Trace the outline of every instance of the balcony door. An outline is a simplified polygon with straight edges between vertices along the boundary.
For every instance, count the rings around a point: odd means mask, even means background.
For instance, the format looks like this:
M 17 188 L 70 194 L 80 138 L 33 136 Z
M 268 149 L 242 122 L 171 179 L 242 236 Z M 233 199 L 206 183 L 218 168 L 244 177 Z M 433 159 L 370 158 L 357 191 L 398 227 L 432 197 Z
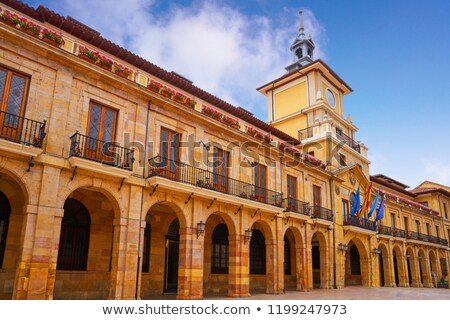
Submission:
M 297 212 L 298 211 L 296 199 L 297 199 L 297 180 L 294 176 L 287 175 L 287 190 L 288 206 L 288 210 L 291 211 Z
M 313 199 L 314 209 L 315 213 L 320 213 L 320 207 L 322 206 L 321 191 L 321 187 L 314 185 L 313 186 Z
M 161 162 L 160 166 L 165 176 L 174 179 L 178 177 L 178 172 L 179 168 L 178 164 L 179 158 L 179 152 L 180 134 L 165 128 L 161 128 L 160 152 Z
M 214 175 L 213 180 L 214 178 L 213 185 L 214 189 L 224 192 L 228 192 L 228 172 L 229 156 L 229 152 L 216 148 L 214 150 L 214 160 L 213 169 Z
M 255 191 L 253 197 L 254 195 L 255 200 L 262 202 L 266 202 L 266 166 L 260 164 L 256 164 L 254 168 L 254 181 Z
M 23 121 L 20 117 L 23 117 L 25 109 L 26 93 L 28 86 L 29 79 L 24 76 L 0 67 L 0 137 L 1 137 L 15 141 L 20 141 Z
M 114 162 L 114 152 L 113 143 L 115 136 L 117 117 L 117 111 L 98 104 L 91 101 L 88 123 L 87 140 L 84 146 L 84 157 L 93 160 L 104 162 Z

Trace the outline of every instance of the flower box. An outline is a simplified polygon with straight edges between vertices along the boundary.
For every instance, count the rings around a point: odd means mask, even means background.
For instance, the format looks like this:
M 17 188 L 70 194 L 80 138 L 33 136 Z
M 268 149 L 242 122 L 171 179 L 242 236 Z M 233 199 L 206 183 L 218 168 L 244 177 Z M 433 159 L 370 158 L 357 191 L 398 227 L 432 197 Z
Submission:
M 222 120 L 223 123 L 231 127 L 239 130 L 240 129 L 240 125 L 238 121 L 238 120 L 232 118 L 225 115 L 223 115 L 221 120 Z
M 115 62 L 113 63 L 114 67 L 114 73 L 124 78 L 128 78 L 132 73 L 132 71 L 124 66 L 119 64 Z
M 222 119 L 223 115 L 219 112 L 215 110 L 204 105 L 203 105 L 202 109 L 202 113 L 208 116 L 209 117 L 219 121 Z
M 193 109 L 195 108 L 196 104 L 196 103 L 193 99 L 187 98 L 186 99 L 186 100 L 184 104 L 184 105 Z
M 174 101 L 178 102 L 179 103 L 184 104 L 185 100 L 186 100 L 186 96 L 178 92 L 176 92 L 174 96 Z
M 269 144 L 273 141 L 273 138 L 269 135 L 271 134 L 265 134 L 253 128 L 249 127 L 247 127 L 247 129 L 246 133 L 251 136 L 255 137 L 257 139 Z
M 159 93 L 162 87 L 162 85 L 158 82 L 151 80 L 150 84 L 148 84 L 147 88 L 157 93 Z
M 0 13 L 0 21 L 11 26 L 16 27 L 19 23 L 20 25 L 20 21 L 18 16 L 14 14 L 15 15 L 11 14 L 8 10 L 6 10 Z
M 314 157 L 308 154 L 303 154 L 302 157 L 304 162 L 306 162 L 314 166 L 319 167 L 323 169 L 325 169 L 327 165 L 326 163 L 321 160 Z
M 99 55 L 98 63 L 100 67 L 106 70 L 107 70 L 111 71 L 112 69 L 113 61 L 108 58 L 104 56 L 101 56 Z
M 163 96 L 171 99 L 172 97 L 175 93 L 174 91 L 166 87 L 162 87 L 159 93 Z
M 91 63 L 95 64 L 97 60 L 92 58 L 92 57 L 89 56 L 84 54 L 79 54 L 78 57 L 82 59 Z
M 437 283 L 437 288 L 440 288 L 449 289 L 449 284 L 447 283 Z
M 42 36 L 42 40 L 48 43 L 57 47 L 59 47 L 65 43 L 65 42 L 61 34 L 57 34 L 57 33 L 51 30 L 47 29 L 43 29 L 41 34 L 39 35 L 40 39 Z

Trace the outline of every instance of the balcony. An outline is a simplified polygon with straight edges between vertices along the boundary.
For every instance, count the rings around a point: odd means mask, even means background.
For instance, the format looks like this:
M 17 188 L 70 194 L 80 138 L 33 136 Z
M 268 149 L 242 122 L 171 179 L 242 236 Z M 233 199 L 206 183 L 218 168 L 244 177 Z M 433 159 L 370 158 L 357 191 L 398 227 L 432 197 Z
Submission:
M 395 228 L 394 226 L 393 231 L 393 236 L 395 237 L 402 238 L 406 238 L 406 231 L 401 229 Z
M 393 229 L 391 227 L 382 225 L 379 225 L 378 228 L 378 233 L 382 235 L 386 235 L 391 236 L 393 235 Z
M 439 240 L 439 244 L 442 246 L 449 246 L 449 243 L 447 239 L 439 238 L 438 238 Z
M 0 112 L 0 138 L 5 141 L 0 144 L 0 149 L 10 152 L 17 152 L 27 156 L 36 156 L 42 152 L 41 150 L 33 149 L 27 147 L 33 147 L 42 149 L 44 140 L 46 136 L 45 129 L 46 121 L 41 122 L 29 119 L 24 117 L 1 111 Z
M 333 222 L 334 215 L 332 211 L 330 209 L 324 208 L 316 205 L 311 208 L 311 218 L 316 219 L 320 219 L 325 220 L 331 222 Z
M 361 153 L 361 151 L 360 144 L 355 141 L 351 138 L 345 134 L 340 130 L 336 130 L 336 135 L 337 139 L 344 143 L 359 153 Z
M 134 150 L 122 147 L 113 142 L 107 142 L 95 139 L 81 134 L 77 132 L 70 137 L 71 143 L 69 156 L 82 159 L 89 160 L 101 165 L 105 165 L 109 167 L 113 167 L 124 170 L 131 171 L 134 160 Z M 109 171 L 101 166 L 97 165 L 91 168 L 85 168 L 96 171 L 100 171 L 104 173 L 113 173 L 113 171 Z M 130 175 L 117 172 L 119 177 L 124 177 Z M 77 166 L 81 162 L 76 162 L 71 165 Z M 84 163 L 85 165 L 89 166 L 89 164 Z
M 309 127 L 299 130 L 298 131 L 298 140 L 303 141 L 301 140 L 313 137 L 313 127 Z
M 421 233 L 415 232 L 408 232 L 406 236 L 407 239 L 409 240 L 413 240 L 425 242 L 428 242 L 429 238 L 428 235 L 426 235 Z
M 376 223 L 365 218 L 361 218 L 354 216 L 349 215 L 351 216 L 346 216 L 344 219 L 344 227 L 347 226 L 351 226 L 375 232 L 377 229 Z
M 149 173 L 148 178 L 156 176 L 166 178 L 175 181 L 195 186 L 254 201 L 267 204 L 278 207 L 282 207 L 282 194 L 268 189 L 263 188 L 238 180 L 203 169 L 194 167 L 184 163 L 159 156 L 149 159 Z
M 283 208 L 284 206 L 286 212 L 293 212 L 305 215 L 306 216 L 310 216 L 310 208 L 309 203 L 297 200 L 293 198 L 286 198 L 284 199 L 283 200 Z

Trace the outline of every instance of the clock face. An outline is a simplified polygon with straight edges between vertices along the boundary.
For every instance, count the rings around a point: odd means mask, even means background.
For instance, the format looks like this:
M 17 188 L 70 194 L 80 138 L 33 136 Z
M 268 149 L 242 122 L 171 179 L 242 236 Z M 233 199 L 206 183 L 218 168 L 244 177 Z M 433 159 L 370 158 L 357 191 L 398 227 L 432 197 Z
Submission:
M 334 94 L 333 93 L 330 89 L 327 89 L 326 95 L 327 99 L 328 102 L 331 107 L 334 108 L 336 103 Z

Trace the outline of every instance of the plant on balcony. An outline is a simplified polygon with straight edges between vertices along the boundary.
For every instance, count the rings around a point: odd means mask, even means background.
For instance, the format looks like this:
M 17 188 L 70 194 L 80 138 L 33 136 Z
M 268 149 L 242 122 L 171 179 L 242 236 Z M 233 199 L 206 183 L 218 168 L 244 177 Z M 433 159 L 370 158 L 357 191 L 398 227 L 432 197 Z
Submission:
M 160 85 L 162 84 L 153 80 L 150 80 L 152 81 L 148 84 L 147 88 L 157 93 L 159 93 L 162 87 L 164 86 Z
M 175 91 L 167 87 L 163 86 L 160 91 L 160 94 L 166 97 L 171 99 L 175 94 Z
M 29 21 L 25 18 L 18 18 L 19 22 L 20 20 L 19 24 L 16 25 L 20 27 L 20 31 L 21 30 L 29 34 L 34 36 L 38 36 L 39 35 L 41 31 L 41 27 Z
M 111 71 L 112 65 L 113 65 L 113 61 L 105 56 L 99 55 L 98 58 L 98 64 L 103 68 L 107 70 Z
M 286 152 L 294 156 L 300 156 L 301 154 L 301 152 L 297 149 L 284 142 L 282 142 L 278 144 L 279 151 L 280 150 Z
M 325 169 L 327 165 L 325 162 L 312 156 L 308 154 L 303 153 L 302 156 L 303 161 L 304 161 L 314 166 L 320 167 L 323 169 Z
M 186 98 L 185 105 L 194 109 L 196 105 L 196 103 L 193 99 L 189 98 Z
M 237 119 L 234 119 L 225 115 L 223 115 L 221 121 L 225 124 L 231 127 L 239 130 L 241 126 L 240 125 Z
M 13 26 L 20 24 L 20 21 L 18 16 L 14 14 L 13 14 L 7 10 L 3 10 L 5 11 L 1 11 L 0 16 L 0 21 L 9 24 Z
M 242 191 L 239 195 L 239 197 L 246 199 L 249 197 L 247 193 L 243 191 L 243 193 Z
M 254 137 L 259 140 L 263 141 L 267 143 L 271 143 L 273 140 L 273 138 L 269 135 L 271 134 L 265 134 L 253 128 L 249 127 L 247 127 L 246 132 L 249 135 Z
M 36 147 L 41 148 L 43 145 L 43 139 L 45 138 L 41 137 L 34 137 L 33 142 L 33 146 Z
M 132 74 L 132 70 L 131 70 L 124 66 L 115 62 L 113 63 L 114 67 L 114 73 L 125 78 L 127 78 Z
M 203 105 L 202 109 L 202 113 L 216 120 L 221 120 L 223 115 L 219 112 L 215 110 L 204 105 Z
M 196 182 L 196 186 L 203 188 L 210 189 L 214 189 L 210 182 L 206 181 L 206 182 L 203 180 L 202 179 L 198 179 Z
M 58 46 L 63 45 L 65 42 L 63 38 L 62 34 L 59 34 L 49 29 L 43 29 L 41 34 L 38 36 L 41 37 L 42 35 L 42 39 L 47 42 L 53 45 Z
M 186 100 L 186 96 L 179 92 L 176 92 L 174 96 L 174 101 L 178 102 L 179 103 L 184 104 L 185 100 Z
M 99 53 L 91 50 L 86 47 L 80 47 L 78 56 L 83 59 L 93 63 L 96 63 L 100 58 L 100 57 Z

